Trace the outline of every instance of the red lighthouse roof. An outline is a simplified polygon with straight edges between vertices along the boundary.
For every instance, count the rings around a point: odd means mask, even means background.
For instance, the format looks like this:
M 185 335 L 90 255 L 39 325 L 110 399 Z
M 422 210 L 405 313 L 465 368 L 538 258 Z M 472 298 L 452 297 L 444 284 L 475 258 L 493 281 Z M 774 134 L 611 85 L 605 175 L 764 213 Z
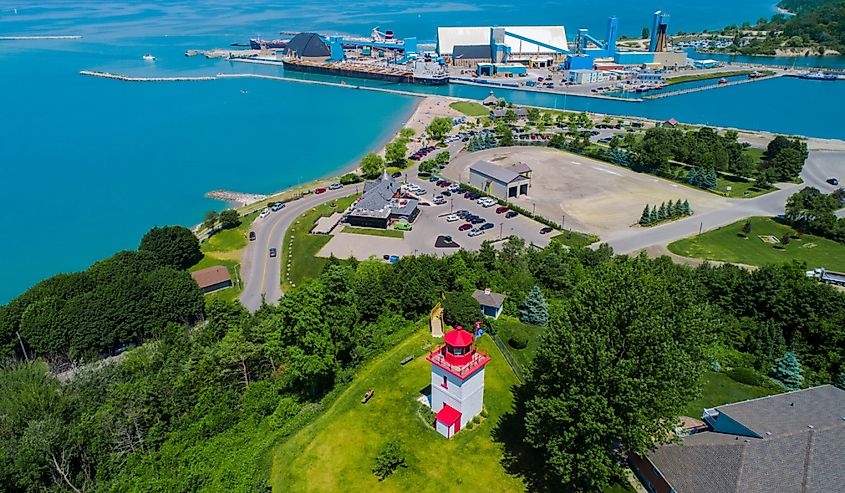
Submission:
M 473 336 L 467 331 L 462 329 L 458 329 L 447 333 L 444 337 L 445 342 L 449 345 L 455 347 L 462 347 L 471 345 L 473 341 Z

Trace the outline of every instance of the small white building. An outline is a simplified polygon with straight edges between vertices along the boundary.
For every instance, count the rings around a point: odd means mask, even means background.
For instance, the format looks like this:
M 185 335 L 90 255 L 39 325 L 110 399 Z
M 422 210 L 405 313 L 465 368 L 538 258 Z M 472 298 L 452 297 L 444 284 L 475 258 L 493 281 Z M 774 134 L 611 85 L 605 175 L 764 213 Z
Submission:
M 431 408 L 436 414 L 435 424 L 437 431 L 447 438 L 450 438 L 481 412 L 483 407 L 484 381 L 484 367 L 490 360 L 489 356 L 476 351 L 472 346 L 473 342 L 472 334 L 460 328 L 444 335 L 445 344 L 428 355 L 427 360 L 432 364 L 431 381 Z
M 496 197 L 506 200 L 529 194 L 531 168 L 524 164 L 519 168 L 510 169 L 487 161 L 479 161 L 469 166 L 469 181 L 470 185 Z

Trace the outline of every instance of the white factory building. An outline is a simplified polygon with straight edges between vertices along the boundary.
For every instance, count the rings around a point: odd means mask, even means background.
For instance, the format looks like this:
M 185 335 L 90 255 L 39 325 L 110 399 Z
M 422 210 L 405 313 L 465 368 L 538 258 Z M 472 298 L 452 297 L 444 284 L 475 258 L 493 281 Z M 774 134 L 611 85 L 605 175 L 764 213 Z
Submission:
M 553 47 L 564 50 L 568 48 L 566 33 L 564 26 L 476 26 L 472 27 L 438 27 L 437 50 L 441 56 L 460 57 L 478 59 L 485 58 L 497 62 L 503 61 L 497 58 L 496 53 L 502 53 L 506 51 L 512 55 L 552 55 L 560 52 L 548 47 Z M 480 54 L 485 56 L 476 56 Z

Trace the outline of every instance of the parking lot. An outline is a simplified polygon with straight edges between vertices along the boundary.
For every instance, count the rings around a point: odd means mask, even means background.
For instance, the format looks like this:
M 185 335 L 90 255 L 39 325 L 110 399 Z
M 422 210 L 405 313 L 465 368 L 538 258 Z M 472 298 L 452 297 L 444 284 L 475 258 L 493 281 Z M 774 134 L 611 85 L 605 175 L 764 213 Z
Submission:
M 544 225 L 521 215 L 507 218 L 505 212 L 496 214 L 498 205 L 485 207 L 461 194 L 452 194 L 445 202 L 438 205 L 433 204 L 433 196 L 443 191 L 447 187 L 439 187 L 434 183 L 423 180 L 409 174 L 410 182 L 426 189 L 426 193 L 417 197 L 421 200 L 419 216 L 413 224 L 413 229 L 404 233 L 404 238 L 394 238 L 338 232 L 319 252 L 317 256 L 365 259 L 372 257 L 381 258 L 385 255 L 405 256 L 425 253 L 439 255 L 454 253 L 459 248 L 478 250 L 484 241 L 496 241 L 514 235 L 522 238 L 527 242 L 543 248 L 557 232 L 541 233 Z M 484 223 L 477 223 L 474 227 L 484 224 L 494 225 L 477 236 L 469 236 L 469 230 L 459 231 L 460 226 L 468 224 L 465 220 L 447 221 L 447 216 L 462 210 L 485 219 Z M 455 248 L 436 248 L 435 243 L 439 235 L 450 235 L 453 241 L 459 245 Z

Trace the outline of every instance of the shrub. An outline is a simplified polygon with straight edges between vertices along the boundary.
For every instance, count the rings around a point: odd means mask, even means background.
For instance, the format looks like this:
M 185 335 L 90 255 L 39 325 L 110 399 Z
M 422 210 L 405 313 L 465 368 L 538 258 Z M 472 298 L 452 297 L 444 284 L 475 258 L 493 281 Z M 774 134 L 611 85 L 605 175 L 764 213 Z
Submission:
M 484 418 L 486 418 L 488 417 L 488 413 L 485 407 L 481 412 L 481 416 Z
M 472 421 L 470 421 L 466 424 L 465 429 L 468 430 L 472 430 L 474 427 L 474 425 Z
M 480 416 L 475 416 L 472 421 L 474 424 L 478 424 L 482 421 L 481 420 Z
M 375 475 L 382 481 L 391 475 L 398 467 L 407 467 L 405 459 L 405 455 L 400 442 L 397 440 L 392 440 L 385 445 L 376 457 L 374 466 L 372 470 Z
M 430 426 L 434 427 L 434 423 L 436 418 L 436 415 L 430 407 L 421 403 L 419 412 L 424 421 Z
M 510 338 L 509 337 L 508 343 L 512 348 L 517 349 L 523 349 L 527 347 L 528 343 L 529 337 L 526 331 L 522 328 L 518 328 L 514 330 L 514 331 Z
M 721 365 L 718 360 L 714 359 L 713 359 L 710 364 L 711 370 L 714 372 L 720 372 L 721 370 Z
M 344 175 L 340 179 L 340 183 L 345 185 L 357 183 L 363 180 L 358 174 L 351 172 Z
M 748 385 L 765 387 L 769 385 L 768 379 L 753 369 L 747 368 L 735 368 L 725 373 L 731 378 L 739 383 L 743 383 Z

